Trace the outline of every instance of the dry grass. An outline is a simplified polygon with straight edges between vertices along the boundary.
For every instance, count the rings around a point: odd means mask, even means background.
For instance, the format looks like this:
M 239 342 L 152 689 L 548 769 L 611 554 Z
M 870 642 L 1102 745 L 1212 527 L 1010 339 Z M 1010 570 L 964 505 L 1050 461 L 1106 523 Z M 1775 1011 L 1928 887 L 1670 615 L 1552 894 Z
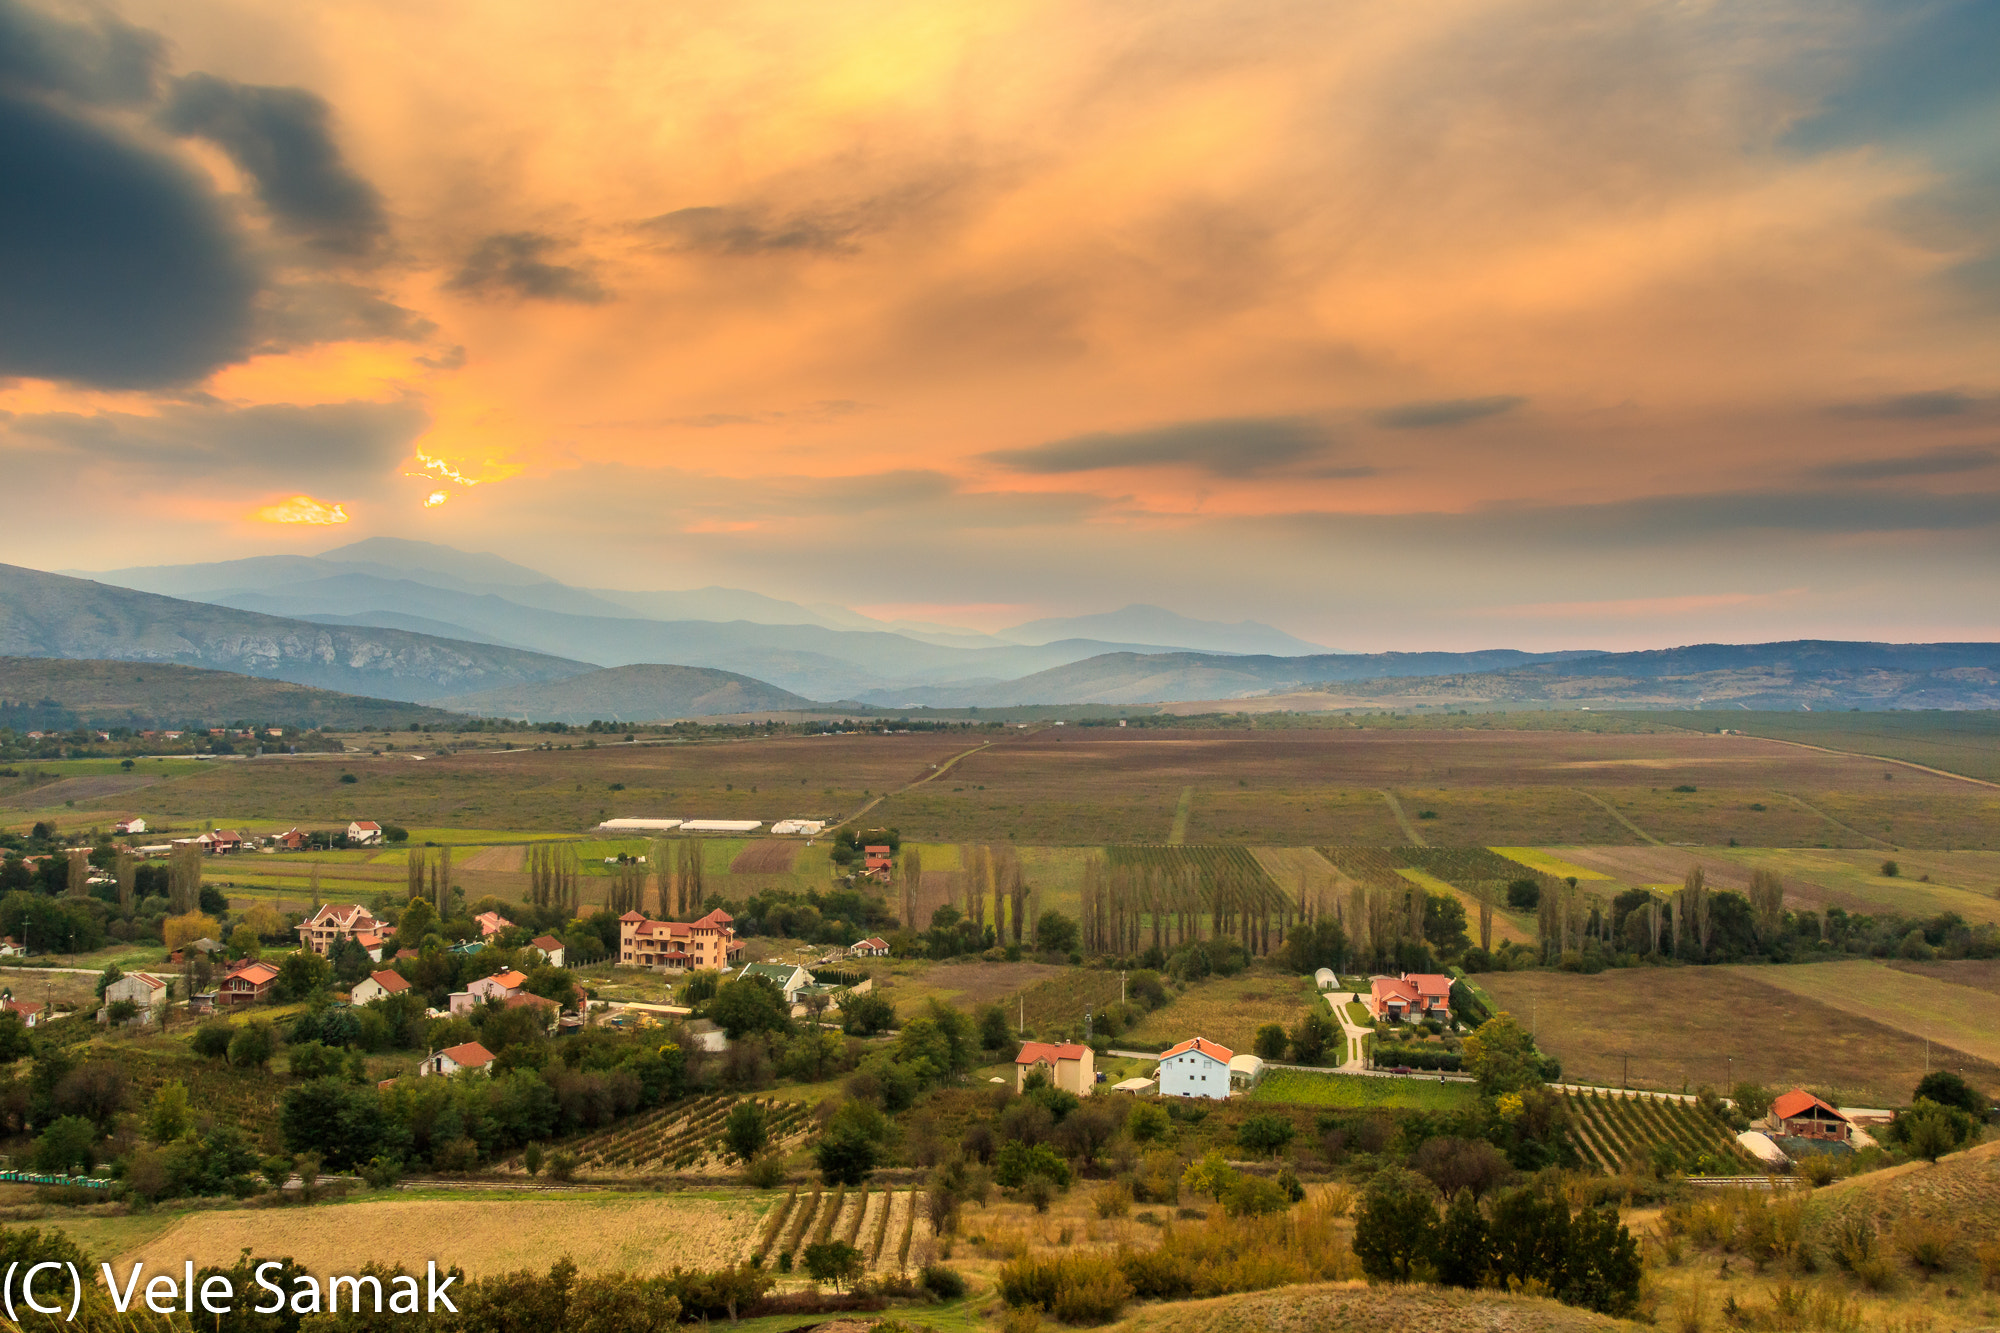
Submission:
M 308 1208 L 237 1210 L 192 1213 L 161 1234 L 118 1256 L 118 1269 L 142 1259 L 151 1270 L 178 1271 L 183 1261 L 228 1266 L 246 1246 L 259 1255 L 289 1255 L 314 1273 L 348 1272 L 369 1261 L 421 1271 L 427 1262 L 460 1266 L 473 1278 L 525 1268 L 541 1269 L 566 1254 L 584 1271 L 664 1272 L 672 1267 L 713 1267 L 733 1263 L 753 1245 L 763 1196 L 724 1201 L 680 1195 L 635 1199 L 584 1199 L 497 1195 L 476 1200 L 386 1199 Z
M 1619 1086 L 1628 1059 L 1632 1087 L 1680 1091 L 1747 1080 L 1778 1088 L 1804 1086 L 1831 1090 L 1852 1105 L 1899 1105 L 1926 1070 L 1922 1038 L 1765 982 L 1822 965 L 1782 968 L 1683 967 L 1618 970 L 1591 976 L 1553 972 L 1483 974 L 1478 980 L 1500 1006 L 1538 1027 L 1540 1046 L 1561 1058 L 1566 1078 Z M 2000 1068 L 1967 1056 L 1965 1076 L 1983 1086 L 2000 1086 Z
M 1857 960 L 1802 966 L 1757 968 L 1755 980 L 1901 1031 L 1966 1053 L 1991 1066 L 2000 1065 L 2000 1026 L 1995 1026 L 1992 998 L 1975 988 L 1945 984 L 1931 977 L 1915 975 L 1874 960 Z
M 1135 1333 L 1314 1333 L 1335 1328 L 1348 1333 L 1407 1333 L 1414 1328 L 1476 1330 L 1480 1333 L 1569 1333 L 1573 1330 L 1632 1330 L 1640 1326 L 1545 1299 L 1423 1286 L 1370 1286 L 1358 1282 L 1287 1287 L 1267 1291 L 1147 1307 L 1117 1327 Z
M 1238 1052 L 1249 1051 L 1257 1027 L 1275 1021 L 1290 1031 L 1310 1011 L 1328 1012 L 1314 991 L 1309 979 L 1259 967 L 1230 978 L 1212 978 L 1187 987 L 1125 1034 L 1123 1040 L 1149 1042 L 1179 1041 L 1198 1034 Z
M 765 874 L 791 872 L 799 847 L 799 843 L 783 840 L 761 840 L 746 847 L 733 858 L 729 868 L 732 874 L 754 873 Z

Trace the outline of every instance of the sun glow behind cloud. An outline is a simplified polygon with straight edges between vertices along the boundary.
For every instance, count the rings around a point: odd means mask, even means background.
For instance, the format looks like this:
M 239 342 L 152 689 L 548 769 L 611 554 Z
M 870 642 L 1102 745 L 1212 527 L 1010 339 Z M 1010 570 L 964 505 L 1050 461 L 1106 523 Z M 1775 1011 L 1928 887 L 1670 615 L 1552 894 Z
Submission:
M 281 524 L 332 525 L 344 524 L 351 521 L 342 503 L 330 504 L 306 495 L 298 495 L 258 509 L 253 515 L 258 521 Z

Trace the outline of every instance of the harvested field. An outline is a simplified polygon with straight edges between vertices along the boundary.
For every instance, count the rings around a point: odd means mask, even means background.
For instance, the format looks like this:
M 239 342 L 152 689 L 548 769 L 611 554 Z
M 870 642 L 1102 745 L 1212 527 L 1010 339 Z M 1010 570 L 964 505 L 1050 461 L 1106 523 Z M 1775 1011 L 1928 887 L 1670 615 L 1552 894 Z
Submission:
M 780 840 L 762 840 L 747 846 L 732 859 L 729 869 L 732 874 L 753 873 L 763 874 L 790 873 L 800 845 L 796 842 Z
M 0 798 L 0 804 L 25 809 L 40 809 L 63 805 L 70 801 L 84 801 L 122 795 L 162 782 L 161 775 L 147 773 L 91 775 L 70 777 L 51 783 L 20 788 Z
M 288 1255 L 316 1274 L 347 1273 L 370 1261 L 422 1272 L 428 1262 L 460 1266 L 473 1278 L 527 1268 L 544 1269 L 556 1258 L 568 1256 L 585 1272 L 617 1270 L 656 1274 L 672 1267 L 714 1267 L 733 1263 L 752 1246 L 766 1195 L 726 1201 L 687 1195 L 580 1199 L 523 1193 L 468 1200 L 385 1199 L 298 1209 L 223 1210 L 190 1214 L 162 1234 L 119 1256 L 118 1267 L 143 1260 L 151 1270 L 178 1271 L 184 1261 L 227 1267 L 247 1248 L 257 1255 Z M 508 1225 L 493 1225 L 503 1213 Z
M 457 863 L 458 867 L 467 871 L 482 872 L 519 872 L 523 869 L 528 848 L 524 845 L 491 847 L 479 850 Z
M 1756 980 L 1842 1011 L 1968 1054 L 1990 1066 L 2000 1066 L 2000 1026 L 1994 1022 L 1992 999 L 1982 991 L 1903 971 L 1876 960 L 1854 960 L 1807 965 L 1756 968 Z
M 1022 990 L 1079 973 L 1078 969 L 1028 962 L 1011 963 L 974 961 L 934 962 L 895 960 L 885 969 L 877 962 L 875 990 L 890 999 L 901 1012 L 909 1012 L 925 999 L 936 998 L 963 1009 L 1011 998 Z
M 1937 962 L 1894 961 L 1888 964 L 1893 969 L 2000 996 L 2000 960 L 1958 960 Z
M 1580 881 L 1610 879 L 1608 874 L 1563 859 L 1558 853 L 1561 849 L 1545 849 L 1518 847 L 1494 847 L 1489 850 L 1521 864 L 1528 869 L 1561 877 L 1574 877 Z
M 1282 1069 L 1269 1072 L 1248 1099 L 1253 1102 L 1290 1104 L 1343 1109 L 1418 1109 L 1432 1111 L 1461 1111 L 1473 1106 L 1479 1097 L 1475 1085 L 1426 1079 L 1319 1073 Z
M 1836 1102 L 1875 1106 L 1903 1104 L 1926 1068 L 1923 1038 L 1767 983 L 1777 973 L 1802 972 L 1833 965 L 1807 964 L 1784 967 L 1691 967 L 1614 970 L 1593 976 L 1552 972 L 1490 973 L 1478 977 L 1481 986 L 1520 1021 L 1537 1027 L 1540 1047 L 1561 1059 L 1566 1079 L 1620 1087 L 1629 1061 L 1630 1087 L 1678 1092 L 1748 1080 L 1779 1089 L 1800 1086 L 1833 1092 Z M 1983 1086 L 2000 1086 L 2000 1067 L 1967 1056 L 1964 1073 Z

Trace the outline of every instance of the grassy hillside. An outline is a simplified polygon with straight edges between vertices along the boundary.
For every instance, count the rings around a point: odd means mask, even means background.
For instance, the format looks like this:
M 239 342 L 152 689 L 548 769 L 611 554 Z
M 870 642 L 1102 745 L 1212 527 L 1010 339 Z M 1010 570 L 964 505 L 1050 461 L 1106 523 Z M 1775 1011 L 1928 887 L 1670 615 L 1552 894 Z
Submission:
M 1308 1333 L 1337 1328 L 1350 1333 L 1406 1333 L 1417 1328 L 1476 1329 L 1484 1333 L 1581 1333 L 1585 1330 L 1631 1330 L 1640 1326 L 1548 1300 L 1502 1293 L 1415 1286 L 1372 1287 L 1342 1284 L 1314 1284 L 1187 1302 L 1165 1303 L 1147 1307 L 1117 1326 L 1121 1333 Z
M 642 722 L 812 708 L 813 701 L 754 678 L 722 670 L 689 666 L 641 664 L 596 671 L 558 681 L 523 683 L 440 701 L 443 705 L 479 716 L 499 716 L 583 724 L 596 719 Z
M 169 663 L 0 657 L 0 703 L 38 716 L 23 723 L 40 728 L 202 726 L 241 722 L 341 729 L 449 722 L 455 715 L 433 707 L 342 693 L 283 681 Z

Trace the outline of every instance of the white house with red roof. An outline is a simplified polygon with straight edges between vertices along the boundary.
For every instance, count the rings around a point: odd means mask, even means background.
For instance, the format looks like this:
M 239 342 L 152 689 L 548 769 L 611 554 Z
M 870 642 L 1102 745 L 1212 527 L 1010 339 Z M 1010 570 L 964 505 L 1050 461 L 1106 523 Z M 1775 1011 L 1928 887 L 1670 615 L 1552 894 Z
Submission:
M 1160 1095 L 1226 1099 L 1230 1092 L 1230 1064 L 1235 1052 L 1205 1038 L 1195 1037 L 1176 1045 L 1162 1054 L 1158 1074 Z
M 351 821 L 347 827 L 346 836 L 349 843 L 359 845 L 377 845 L 383 841 L 383 831 L 379 823 L 372 821 L 358 821 Z
M 525 975 L 517 970 L 507 970 L 469 983 L 465 991 L 452 993 L 448 1000 L 449 1012 L 453 1014 L 467 1014 L 488 1001 L 504 1002 L 521 993 L 526 981 Z
M 665 971 L 724 970 L 738 964 L 744 947 L 733 930 L 733 917 L 719 908 L 691 923 L 652 921 L 634 910 L 620 918 L 620 950 L 617 964 Z
M 143 834 L 149 830 L 145 820 L 139 816 L 117 822 L 113 828 L 113 832 L 120 835 Z
M 539 954 L 548 965 L 559 968 L 565 966 L 566 948 L 560 939 L 551 935 L 536 936 L 527 947 Z
M 870 937 L 853 944 L 848 951 L 851 956 L 880 957 L 889 957 L 890 947 L 886 940 L 879 937 Z
M 430 1054 L 419 1069 L 420 1076 L 440 1075 L 448 1076 L 465 1071 L 485 1072 L 496 1057 L 482 1045 L 474 1040 Z
M 1095 1084 L 1094 1053 L 1090 1047 L 1077 1043 L 1055 1044 L 1029 1041 L 1024 1043 L 1016 1059 L 1017 1091 L 1023 1090 L 1030 1075 L 1039 1072 L 1055 1087 L 1081 1097 L 1091 1095 Z
M 10 998 L 0 1002 L 5 1011 L 15 1014 L 26 1027 L 32 1028 L 38 1025 L 44 1013 L 44 1007 Z
M 410 990 L 410 983 L 397 972 L 386 970 L 374 972 L 353 986 L 350 996 L 350 1002 L 358 1006 Z

